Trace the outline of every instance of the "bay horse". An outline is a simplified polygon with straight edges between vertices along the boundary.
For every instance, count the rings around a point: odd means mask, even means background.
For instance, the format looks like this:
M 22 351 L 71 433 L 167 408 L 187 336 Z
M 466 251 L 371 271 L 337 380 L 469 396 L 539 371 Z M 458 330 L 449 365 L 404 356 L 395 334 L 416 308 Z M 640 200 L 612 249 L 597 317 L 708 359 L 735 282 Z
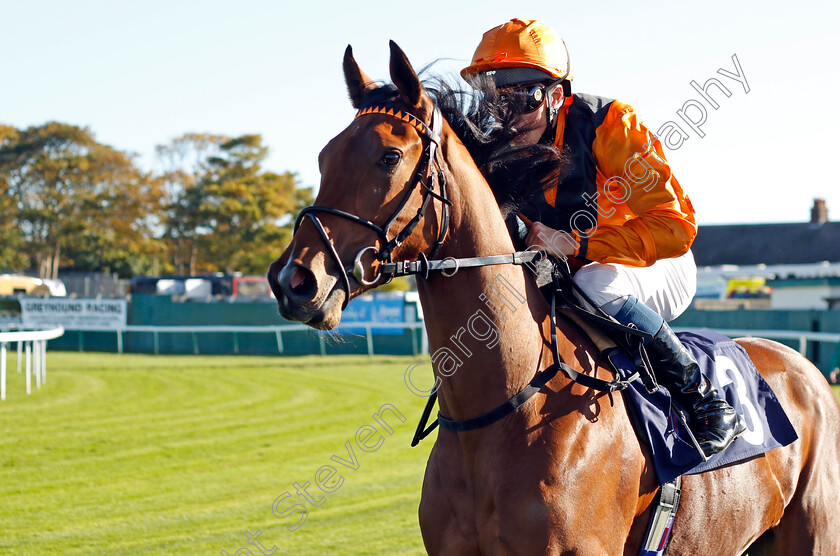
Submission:
M 528 269 L 512 264 L 461 268 L 451 261 L 513 253 L 514 247 L 495 198 L 462 141 L 442 117 L 402 50 L 391 41 L 390 87 L 378 87 L 358 66 L 348 45 L 343 66 L 350 98 L 359 115 L 323 149 L 318 158 L 322 178 L 315 204 L 299 216 L 290 245 L 270 267 L 269 279 L 283 317 L 320 329 L 335 329 L 348 300 L 387 281 L 387 269 L 406 261 L 427 270 L 417 283 L 432 352 L 448 354 L 448 361 L 432 356 L 441 416 L 460 421 L 482 415 L 509 399 L 551 364 L 549 307 Z M 561 371 L 516 410 L 488 426 L 465 432 L 440 429 L 427 465 L 418 512 L 423 540 L 428 554 L 572 554 L 595 555 L 638 554 L 659 487 L 647 448 L 638 442 L 621 395 L 610 398 L 578 384 Z M 825 379 L 807 359 L 785 346 L 763 339 L 740 339 L 742 345 L 782 403 L 800 439 L 738 465 L 683 478 L 681 503 L 667 554 L 686 554 L 840 554 L 840 409 Z M 590 339 L 571 322 L 558 321 L 558 348 L 562 360 L 582 374 L 604 376 L 610 374 Z M 522 306 L 488 310 L 486 293 L 501 282 L 522 295 Z M 478 341 L 463 329 L 483 306 L 484 330 L 493 341 Z M 447 272 L 428 272 L 432 253 L 449 263 Z

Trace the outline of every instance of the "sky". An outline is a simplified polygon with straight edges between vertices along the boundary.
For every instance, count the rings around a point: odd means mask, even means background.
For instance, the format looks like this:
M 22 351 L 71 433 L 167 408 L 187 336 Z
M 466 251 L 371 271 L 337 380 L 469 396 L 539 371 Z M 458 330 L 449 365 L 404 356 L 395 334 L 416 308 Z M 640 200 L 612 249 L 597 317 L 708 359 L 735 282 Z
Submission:
M 341 66 L 344 49 L 351 43 L 357 61 L 368 75 L 388 82 L 388 40 L 397 41 L 417 69 L 439 59 L 432 71 L 451 75 L 467 65 L 484 32 L 512 18 L 542 19 L 566 39 L 574 75 L 573 90 L 613 98 L 632 104 L 648 127 L 655 131 L 668 121 L 677 122 L 690 136 L 678 149 L 665 151 L 674 173 L 693 202 L 699 224 L 808 221 L 814 197 L 827 199 L 830 220 L 840 220 L 840 180 L 825 168 L 838 157 L 840 114 L 834 104 L 840 81 L 838 68 L 840 8 L 835 2 L 615 2 L 535 2 L 526 8 L 508 0 L 399 2 L 291 1 L 65 1 L 17 2 L 0 0 L 0 122 L 22 128 L 53 120 L 91 128 L 99 141 L 135 155 L 140 167 L 156 170 L 155 147 L 190 131 L 225 135 L 260 134 L 271 151 L 265 167 L 276 172 L 296 172 L 302 185 L 318 186 L 317 154 L 325 144 L 352 121 L 354 113 L 347 96 Z M 676 113 L 691 101 L 700 101 L 707 113 L 700 138 Z M 712 109 L 691 86 L 692 79 L 701 85 L 715 76 L 732 92 L 730 97 L 711 91 L 720 108 Z M 734 54 L 750 89 L 718 73 L 719 68 L 735 74 Z

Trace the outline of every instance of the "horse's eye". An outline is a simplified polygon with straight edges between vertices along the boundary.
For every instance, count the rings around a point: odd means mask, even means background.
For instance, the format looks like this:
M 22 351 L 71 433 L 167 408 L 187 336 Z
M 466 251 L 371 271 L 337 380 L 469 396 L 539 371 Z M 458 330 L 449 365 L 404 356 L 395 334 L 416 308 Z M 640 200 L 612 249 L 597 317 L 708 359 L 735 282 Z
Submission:
M 393 167 L 397 165 L 401 160 L 401 154 L 396 151 L 387 151 L 382 157 L 380 164 L 381 164 L 387 167 Z

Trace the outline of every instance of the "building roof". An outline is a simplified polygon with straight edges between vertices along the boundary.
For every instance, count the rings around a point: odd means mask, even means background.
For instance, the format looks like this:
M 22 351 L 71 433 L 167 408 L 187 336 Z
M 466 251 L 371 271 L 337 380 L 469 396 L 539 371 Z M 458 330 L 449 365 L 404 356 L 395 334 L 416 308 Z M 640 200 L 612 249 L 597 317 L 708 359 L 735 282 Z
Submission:
M 770 264 L 799 264 L 814 263 L 823 261 L 840 262 L 840 222 L 827 222 L 820 224 L 804 223 L 730 225 L 707 225 L 699 227 L 698 234 L 692 248 L 698 266 L 710 266 L 728 264 L 741 265 Z

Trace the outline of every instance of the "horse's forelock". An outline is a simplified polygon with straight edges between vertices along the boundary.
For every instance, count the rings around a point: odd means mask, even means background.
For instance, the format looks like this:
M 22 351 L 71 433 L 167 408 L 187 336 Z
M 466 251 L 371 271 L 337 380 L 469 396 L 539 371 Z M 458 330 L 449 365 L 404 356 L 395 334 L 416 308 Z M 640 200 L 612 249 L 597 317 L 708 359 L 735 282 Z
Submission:
M 377 106 L 392 104 L 399 99 L 399 90 L 392 84 L 387 84 L 371 90 L 366 93 L 361 100 L 360 109 Z

